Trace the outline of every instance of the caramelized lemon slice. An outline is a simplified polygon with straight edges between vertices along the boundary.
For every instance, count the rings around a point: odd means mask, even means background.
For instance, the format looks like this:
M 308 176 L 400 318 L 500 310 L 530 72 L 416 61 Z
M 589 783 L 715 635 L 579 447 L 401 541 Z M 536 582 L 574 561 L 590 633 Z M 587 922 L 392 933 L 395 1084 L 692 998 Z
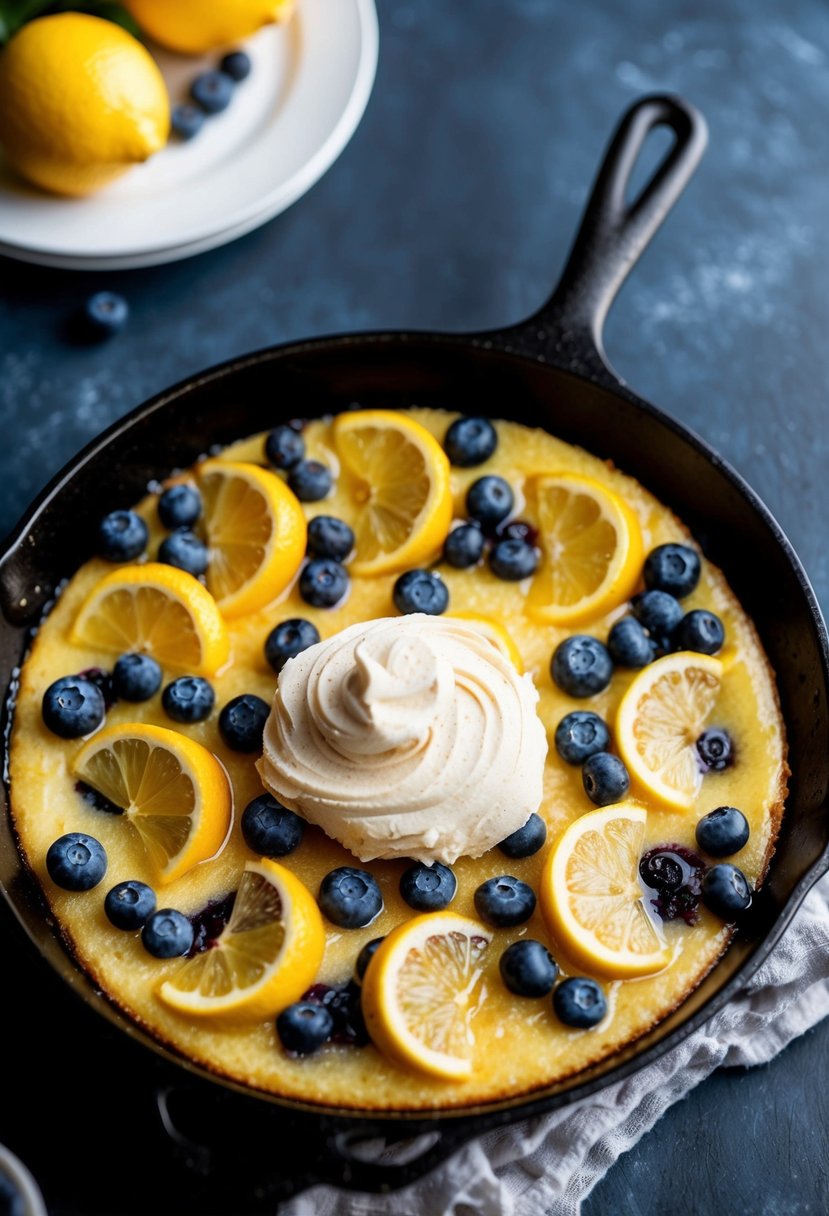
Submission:
M 452 516 L 449 460 L 438 442 L 424 427 L 405 414 L 380 409 L 343 413 L 333 420 L 333 434 L 351 507 L 349 520 L 356 536 L 356 556 L 350 567 L 356 576 L 377 576 L 416 566 L 436 555 L 448 533 Z
M 362 1004 L 371 1038 L 383 1053 L 404 1066 L 450 1080 L 461 1080 L 471 1074 L 474 1039 L 470 1025 L 482 999 L 484 958 L 492 936 L 490 931 L 476 922 L 451 912 L 424 914 L 400 925 L 387 936 L 370 962 L 363 981 Z
M 692 652 L 679 652 L 662 658 L 646 667 L 636 676 L 623 696 L 617 712 L 615 736 L 620 753 L 631 775 L 643 789 L 669 807 L 684 810 L 692 806 L 703 781 L 695 745 L 712 711 L 720 689 L 723 667 L 719 659 Z
M 73 641 L 117 654 L 132 651 L 147 652 L 164 665 L 184 670 L 192 674 L 212 675 L 228 660 L 229 648 L 227 628 L 212 596 L 195 577 L 175 567 L 159 563 L 147 563 L 141 565 L 121 567 L 104 576 L 92 591 L 78 613 L 72 632 Z
M 292 872 L 272 860 L 264 859 L 245 866 L 229 922 L 214 946 L 188 960 L 172 978 L 161 985 L 158 995 L 166 1004 L 191 1016 L 215 1016 L 258 1021 L 271 1017 L 299 998 L 314 981 L 325 950 L 325 930 L 319 908 L 308 890 Z
M 539 890 L 541 910 L 551 934 L 576 964 L 592 973 L 611 978 L 629 978 L 652 974 L 667 966 L 670 954 L 646 909 L 638 875 L 646 824 L 646 810 L 630 804 L 622 803 L 584 814 L 569 826 L 554 844 L 543 869 Z
M 72 763 L 73 774 L 122 809 L 139 834 L 158 883 L 170 883 L 218 852 L 229 830 L 231 817 L 231 793 L 226 774 L 216 758 L 198 742 L 178 732 L 147 724 L 137 723 L 106 727 L 85 744 Z
M 292 581 L 305 555 L 306 541 L 306 521 L 298 499 L 277 475 L 252 464 L 208 459 L 199 468 L 199 483 L 204 502 L 204 522 L 210 555 L 207 573 L 207 584 L 225 618 L 236 618 L 256 611 L 274 600 Z
M 643 557 L 641 530 L 635 514 L 622 499 L 591 478 L 572 474 L 540 475 L 529 488 L 535 493 L 543 557 L 528 598 L 528 611 L 536 620 L 555 625 L 577 625 L 601 616 L 630 597 L 640 577 Z
M 447 620 L 454 619 L 466 622 L 478 630 L 501 651 L 504 656 L 510 660 L 520 674 L 523 674 L 523 662 L 516 643 L 505 626 L 493 617 L 473 612 L 455 612 L 443 617 Z

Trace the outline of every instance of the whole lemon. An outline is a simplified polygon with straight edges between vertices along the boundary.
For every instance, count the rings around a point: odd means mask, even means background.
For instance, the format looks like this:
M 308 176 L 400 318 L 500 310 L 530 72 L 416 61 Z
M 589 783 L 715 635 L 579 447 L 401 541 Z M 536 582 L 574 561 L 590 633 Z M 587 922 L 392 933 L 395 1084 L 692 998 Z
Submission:
M 165 145 L 169 132 L 169 102 L 164 79 L 147 50 L 123 28 L 101 18 L 71 12 L 39 18 L 24 26 L 0 54 L 0 140 L 9 164 L 28 180 L 54 193 L 83 196 L 100 188 L 138 162 L 143 162 Z
M 249 36 L 266 24 L 287 20 L 294 8 L 294 0 L 210 0 L 209 4 L 203 0 L 125 0 L 126 6 L 145 32 L 163 46 L 185 54 L 200 54 L 236 42 Z

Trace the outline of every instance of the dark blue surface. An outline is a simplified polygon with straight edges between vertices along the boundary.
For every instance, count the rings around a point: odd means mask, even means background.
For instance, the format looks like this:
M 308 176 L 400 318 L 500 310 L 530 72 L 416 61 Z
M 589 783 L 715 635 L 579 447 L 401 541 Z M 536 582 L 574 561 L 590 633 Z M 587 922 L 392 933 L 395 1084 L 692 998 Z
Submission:
M 516 321 L 543 302 L 562 263 L 604 143 L 621 111 L 642 92 L 664 88 L 684 94 L 704 111 L 710 126 L 711 146 L 696 179 L 624 290 L 607 326 L 607 348 L 614 365 L 633 387 L 697 429 L 735 463 L 773 510 L 797 547 L 825 607 L 829 599 L 827 390 L 829 386 L 829 10 L 821 0 L 643 0 L 575 5 L 552 0 L 449 1 L 381 0 L 381 68 L 365 120 L 342 158 L 305 199 L 268 226 L 228 247 L 188 262 L 143 271 L 84 276 L 0 263 L 0 417 L 6 440 L 0 447 L 0 531 L 9 527 L 52 473 L 103 426 L 166 385 L 218 360 L 284 339 L 340 330 L 409 327 L 473 330 Z M 605 1179 L 585 1206 L 585 1212 L 787 1214 L 825 1212 L 829 1026 L 822 1026 L 764 1069 L 716 1075 L 671 1112 Z M 124 293 L 131 305 L 127 329 L 107 346 L 71 346 L 66 338 L 70 316 L 88 294 L 103 287 Z

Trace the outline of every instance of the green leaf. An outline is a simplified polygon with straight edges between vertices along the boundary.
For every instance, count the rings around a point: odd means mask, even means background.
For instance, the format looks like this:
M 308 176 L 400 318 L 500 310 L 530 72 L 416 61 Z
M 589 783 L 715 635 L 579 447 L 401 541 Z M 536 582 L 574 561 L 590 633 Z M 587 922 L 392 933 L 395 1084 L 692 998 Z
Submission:
M 71 11 L 88 13 L 119 25 L 135 37 L 141 39 L 141 33 L 138 25 L 123 5 L 114 0 L 61 0 L 0 0 L 0 47 L 6 42 L 27 22 L 38 16 Z
M 0 46 L 6 42 L 28 21 L 39 15 L 49 7 L 50 0 L 0 0 Z

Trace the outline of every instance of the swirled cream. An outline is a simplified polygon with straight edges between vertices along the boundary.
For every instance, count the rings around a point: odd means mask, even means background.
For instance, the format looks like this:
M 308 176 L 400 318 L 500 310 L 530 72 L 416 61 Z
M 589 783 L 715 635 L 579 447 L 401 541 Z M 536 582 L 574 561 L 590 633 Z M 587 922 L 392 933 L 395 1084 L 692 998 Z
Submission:
M 264 734 L 263 755 L 258 767 L 265 785 L 281 803 L 315 824 L 363 860 L 402 857 L 451 863 L 463 854 L 477 858 L 524 824 L 540 803 L 547 737 L 536 712 L 538 694 L 529 675 L 521 676 L 493 642 L 466 622 L 417 614 L 358 623 L 304 651 L 284 666 Z

